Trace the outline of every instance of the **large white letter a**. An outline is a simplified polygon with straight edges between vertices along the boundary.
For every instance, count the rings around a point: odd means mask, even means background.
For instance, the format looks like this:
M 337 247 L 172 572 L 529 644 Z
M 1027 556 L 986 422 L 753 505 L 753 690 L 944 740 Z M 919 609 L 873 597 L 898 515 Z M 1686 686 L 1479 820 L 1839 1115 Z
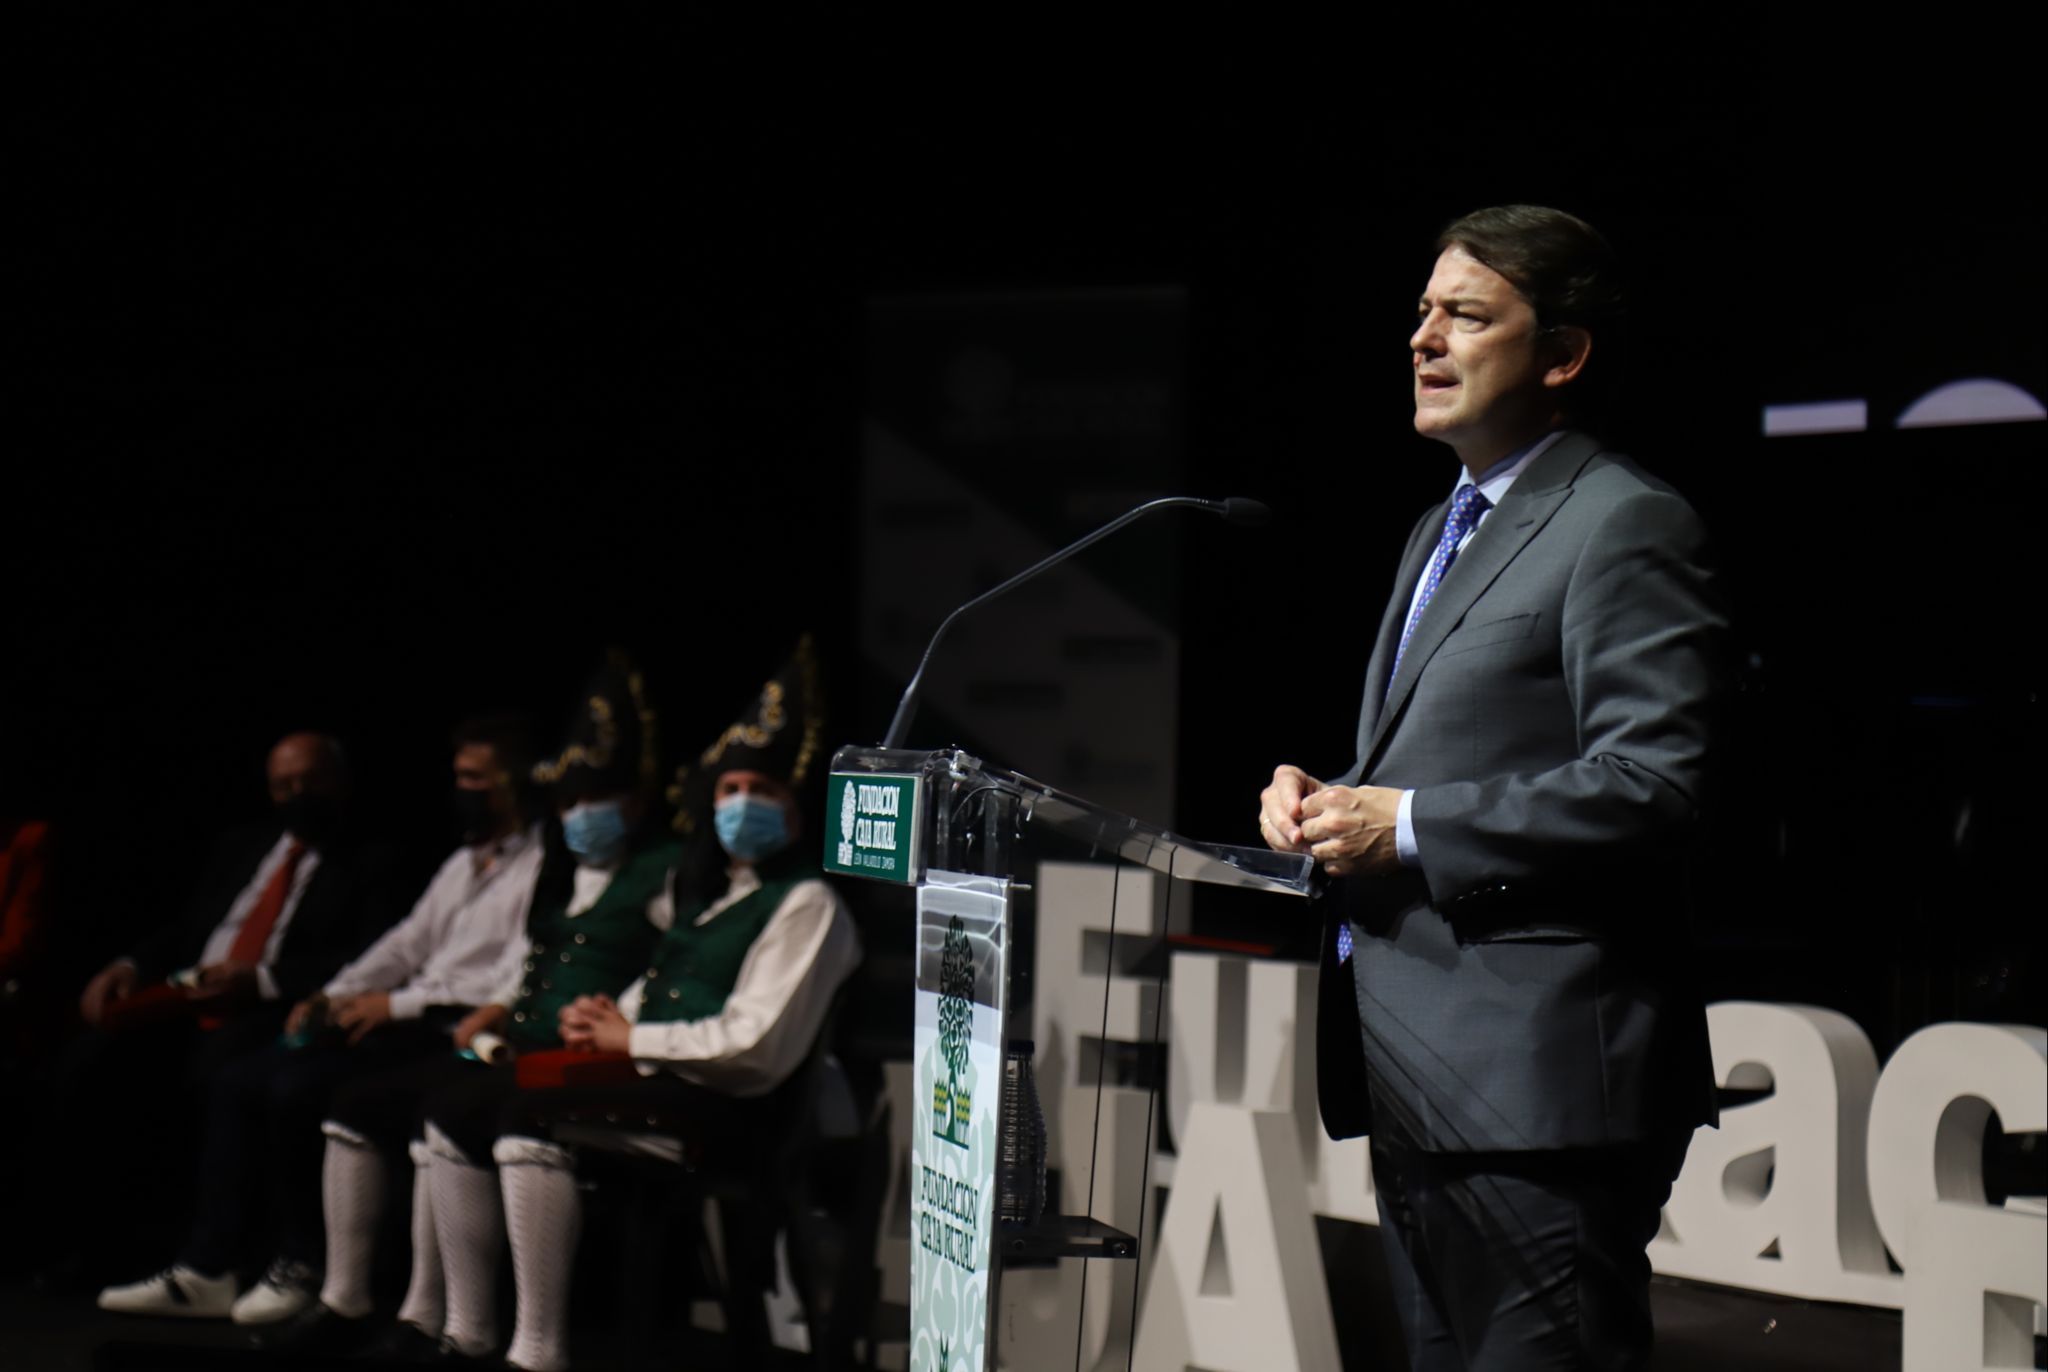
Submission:
M 1212 1372 L 1317 1372 L 1338 1366 L 1334 1327 L 1314 1221 L 1307 1207 L 1300 1145 L 1291 1113 L 1250 1110 L 1209 1102 L 1192 1104 L 1146 1288 L 1134 1364 L 1145 1372 L 1180 1372 L 1193 1365 Z

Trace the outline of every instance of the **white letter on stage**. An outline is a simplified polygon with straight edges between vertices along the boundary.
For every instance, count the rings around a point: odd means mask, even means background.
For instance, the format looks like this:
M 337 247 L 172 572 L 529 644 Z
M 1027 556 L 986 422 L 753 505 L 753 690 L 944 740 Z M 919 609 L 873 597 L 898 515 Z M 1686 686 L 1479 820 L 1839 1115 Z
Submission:
M 1728 1088 L 1772 1088 L 1770 1097 L 1722 1111 L 1720 1128 L 1697 1130 L 1665 1211 L 1664 1230 L 1648 1249 L 1653 1267 L 1659 1273 L 1803 1297 L 1897 1306 L 1901 1298 L 1898 1280 L 1888 1272 L 1870 1206 L 1864 1166 L 1864 1129 L 1878 1068 L 1873 1050 L 1861 1030 L 1844 1015 L 1814 1007 L 1727 1001 L 1708 1008 L 1715 1079 Z
M 1190 1365 L 1221 1372 L 1336 1366 L 1335 1332 L 1309 1198 L 1307 1164 L 1318 1155 L 1301 1131 L 1303 1120 L 1314 1123 L 1313 1061 L 1303 1055 L 1297 1025 L 1314 1023 L 1314 968 L 1224 955 L 1175 953 L 1171 970 L 1171 1007 L 1178 1032 L 1170 1048 L 1169 1098 L 1175 1145 L 1167 1207 L 1145 1280 L 1136 1365 L 1179 1370 Z
M 1869 1168 L 1878 1225 L 1906 1275 L 1902 1365 L 1906 1372 L 1967 1367 L 2025 1368 L 2033 1365 L 2034 1304 L 2048 1303 L 2048 1220 L 2039 1214 L 1987 1205 L 1982 1173 L 1982 1141 L 1993 1109 L 2007 1132 L 2036 1132 L 2048 1127 L 2048 1034 L 2038 1027 L 1948 1023 L 1924 1028 L 1900 1046 L 1887 1066 L 1871 1110 Z
M 1168 1202 L 1146 1279 L 1135 1365 L 1146 1372 L 1182 1372 L 1193 1365 L 1209 1372 L 1317 1372 L 1339 1366 L 1327 1288 L 1300 1162 L 1300 1144 L 1291 1114 L 1200 1102 L 1190 1107 Z
M 1120 974 L 1165 930 L 1164 887 L 1149 870 L 1085 863 L 1044 862 L 1039 869 L 1034 1035 L 1038 1083 L 1048 1128 L 1048 1164 L 1060 1177 L 1060 1195 L 1049 1200 L 1063 1214 L 1089 1214 L 1130 1234 L 1139 1230 L 1146 1134 L 1153 1096 L 1145 1090 L 1108 1084 L 1102 1090 L 1099 1131 L 1096 1090 L 1103 1043 L 1140 1043 L 1170 1028 L 1156 1013 L 1159 989 L 1149 980 Z M 1124 1367 L 1135 1312 L 1138 1263 L 1111 1261 L 1064 1261 L 1051 1270 L 1021 1269 L 1005 1274 L 1001 1290 L 999 1365 L 1019 1369 L 1074 1365 L 1077 1315 L 1085 1307 L 1079 1367 Z M 1110 947 L 1111 901 L 1115 902 L 1115 944 Z
M 1191 1104 L 1209 1100 L 1255 1110 L 1286 1110 L 1294 1116 L 1313 1213 L 1354 1222 L 1378 1224 L 1366 1139 L 1329 1140 L 1323 1132 L 1316 1099 L 1315 1029 L 1317 969 L 1311 965 L 1248 959 L 1236 956 L 1176 953 L 1173 964 L 1171 1011 L 1183 1031 L 1172 1043 L 1169 1094 L 1175 1140 L 1185 1140 Z

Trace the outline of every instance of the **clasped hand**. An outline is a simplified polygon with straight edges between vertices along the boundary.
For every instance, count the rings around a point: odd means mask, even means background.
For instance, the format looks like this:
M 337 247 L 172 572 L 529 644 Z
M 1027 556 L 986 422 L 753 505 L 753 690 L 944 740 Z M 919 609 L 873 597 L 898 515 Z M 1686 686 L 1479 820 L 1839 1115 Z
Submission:
M 195 981 L 188 990 L 188 997 L 195 1000 L 245 1000 L 255 998 L 259 990 L 255 964 L 226 960 L 198 968 Z
M 631 1025 L 611 997 L 605 995 L 581 996 L 562 1008 L 559 1015 L 559 1025 L 565 1046 L 582 1051 L 629 1052 Z
M 1395 833 L 1401 791 L 1390 788 L 1329 786 L 1290 764 L 1275 769 L 1273 781 L 1262 792 L 1258 826 L 1262 838 L 1277 851 L 1310 854 L 1330 876 L 1368 875 L 1392 871 L 1399 865 Z

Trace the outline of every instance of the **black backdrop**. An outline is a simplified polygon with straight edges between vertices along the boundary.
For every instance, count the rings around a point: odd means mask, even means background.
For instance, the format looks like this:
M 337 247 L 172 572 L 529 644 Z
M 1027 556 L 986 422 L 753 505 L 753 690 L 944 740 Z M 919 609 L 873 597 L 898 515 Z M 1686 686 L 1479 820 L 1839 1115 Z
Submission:
M 1934 384 L 1988 374 L 2048 395 L 2043 277 L 2016 86 L 1995 58 L 1997 15 L 1954 60 L 1909 35 L 1799 45 L 1761 16 L 1595 22 L 1542 42 L 1478 43 L 1473 18 L 1342 42 L 1316 32 L 1212 35 L 737 33 L 447 5 L 430 11 L 251 6 L 120 10 L 44 5 L 14 11 L 8 445 L 0 727 L 7 786 L 63 823 L 67 920 L 87 961 L 179 893 L 195 844 L 225 820 L 259 812 L 262 748 L 288 727 L 332 728 L 350 741 L 372 806 L 428 860 L 441 843 L 445 728 L 466 711 L 517 705 L 553 727 L 606 642 L 641 655 L 677 748 L 701 745 L 807 626 L 851 679 L 855 645 L 818 590 L 854 561 L 862 300 L 873 291 L 1182 283 L 1192 299 L 1191 489 L 1266 498 L 1280 516 L 1262 535 L 1185 540 L 1180 828 L 1236 838 L 1274 760 L 1342 766 L 1371 630 L 1409 522 L 1450 483 L 1450 461 L 1409 434 L 1404 343 L 1434 228 L 1472 205 L 1522 199 L 1566 205 L 1602 225 L 1634 266 L 1638 351 L 1621 438 L 1698 502 L 1723 543 L 1748 651 L 1740 796 L 1727 815 L 1702 927 L 1715 994 L 1806 998 L 1855 1012 L 1883 1050 L 1930 1018 L 2041 1018 L 2016 889 L 2038 762 L 2038 573 L 2027 525 L 2041 493 L 2041 424 L 1893 433 L 1888 418 Z M 1872 433 L 1765 441 L 1764 404 L 1868 396 Z M 1203 918 L 1240 934 L 1263 916 L 1224 904 Z M 840 713 L 836 737 L 872 739 L 887 722 Z

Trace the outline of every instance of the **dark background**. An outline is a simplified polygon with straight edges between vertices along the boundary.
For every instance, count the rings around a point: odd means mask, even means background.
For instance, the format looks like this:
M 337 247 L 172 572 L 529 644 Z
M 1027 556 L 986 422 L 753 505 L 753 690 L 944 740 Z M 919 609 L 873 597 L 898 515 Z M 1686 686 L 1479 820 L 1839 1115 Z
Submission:
M 1436 227 L 1475 205 L 1533 199 L 1598 223 L 1632 265 L 1637 348 L 1619 440 L 1693 497 L 1720 539 L 1748 661 L 1733 794 L 1703 888 L 1703 964 L 1713 995 L 1810 1000 L 1854 1013 L 1884 1052 L 1918 1024 L 1961 1016 L 2041 1021 L 2022 870 L 2038 768 L 2040 424 L 1895 432 L 1890 417 L 1935 384 L 1988 374 L 2048 396 L 2036 158 L 1993 13 L 1957 53 L 1898 32 L 1792 41 L 1778 19 L 1733 9 L 1645 28 L 1625 10 L 1576 12 L 1567 31 L 1482 44 L 1474 16 L 1374 32 L 1034 33 L 737 32 L 486 8 L 16 8 L 9 71 L 9 414 L 0 558 L 12 621 L 0 651 L 0 761 L 12 799 L 58 819 L 71 944 L 82 968 L 177 901 L 205 836 L 260 809 L 263 749 L 287 728 L 329 728 L 349 741 L 373 812 L 429 861 L 445 843 L 446 728 L 464 713 L 515 705 L 553 729 L 606 643 L 641 657 L 676 756 L 708 741 L 808 626 L 842 682 L 859 675 L 852 630 L 822 594 L 855 555 L 864 300 L 915 291 L 1183 285 L 1190 297 L 1189 491 L 1262 497 L 1278 517 L 1257 535 L 1206 526 L 1183 537 L 1180 789 L 1175 827 L 1237 842 L 1274 762 L 1342 768 L 1370 641 L 1406 531 L 1455 470 L 1410 432 L 1404 344 Z M 1872 433 L 1764 441 L 1764 404 L 1868 396 Z M 1211 931 L 1241 935 L 1261 917 L 1229 904 L 1201 913 Z M 882 733 L 841 698 L 835 740 Z

